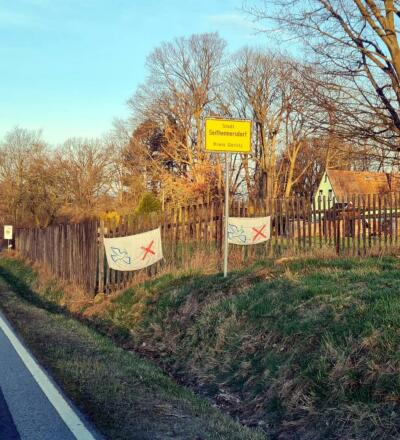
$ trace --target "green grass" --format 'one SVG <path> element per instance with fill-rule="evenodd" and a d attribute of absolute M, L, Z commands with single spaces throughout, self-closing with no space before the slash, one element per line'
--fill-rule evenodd
<path fill-rule="evenodd" d="M 63 293 L 57 293 L 56 284 L 50 283 L 43 291 L 45 297 L 37 296 L 29 286 L 37 280 L 33 271 L 14 260 L 0 258 L 0 306 L 30 348 L 51 373 L 69 396 L 107 438 L 114 439 L 244 439 L 260 439 L 266 436 L 241 426 L 206 402 L 165 375 L 159 368 L 135 354 L 117 347 L 111 340 L 73 318 L 54 303 Z"/>
<path fill-rule="evenodd" d="M 111 335 L 123 346 L 129 346 L 157 361 L 162 368 L 200 392 L 214 398 L 228 411 L 250 425 L 262 425 L 272 438 L 308 439 L 400 439 L 400 260 L 394 257 L 370 258 L 297 259 L 277 266 L 270 260 L 262 261 L 245 270 L 232 273 L 226 280 L 220 274 L 205 276 L 193 273 L 182 276 L 167 275 L 126 290 L 90 318 L 92 323 Z M 11 265 L 7 270 L 21 280 L 25 267 L 19 274 L 16 264 L 1 260 L 0 268 Z M 228 394 L 235 397 L 227 401 L 220 397 Z M 43 287 L 47 300 L 53 295 Z M 26 283 L 32 282 L 27 274 Z"/>

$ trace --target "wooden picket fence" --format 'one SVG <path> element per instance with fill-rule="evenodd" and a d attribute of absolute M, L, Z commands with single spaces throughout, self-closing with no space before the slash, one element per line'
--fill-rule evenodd
<path fill-rule="evenodd" d="M 81 286 L 88 292 L 95 292 L 98 285 L 98 228 L 97 221 L 88 221 L 77 224 L 63 224 L 51 226 L 44 229 L 35 228 L 25 229 L 17 229 L 15 232 L 15 249 L 23 255 L 33 261 L 42 263 L 48 267 L 55 276 Z"/>
<path fill-rule="evenodd" d="M 223 239 L 223 204 L 219 203 L 193 205 L 165 211 L 157 214 L 140 216 L 134 215 L 123 216 L 117 221 L 88 221 L 77 224 L 54 225 L 44 229 L 20 229 L 16 230 L 15 247 L 20 253 L 34 261 L 39 261 L 47 265 L 57 277 L 80 285 L 89 293 L 105 292 L 110 293 L 126 287 L 143 274 L 153 275 L 161 270 L 196 267 L 196 255 L 201 254 L 205 260 L 215 263 L 214 270 L 220 270 Z M 340 255 L 366 255 L 372 252 L 388 252 L 398 248 L 400 231 L 400 194 L 350 196 L 338 203 L 334 199 L 301 197 L 245 202 L 233 201 L 230 208 L 230 216 L 249 217 L 271 215 L 271 239 L 266 243 L 250 246 L 230 246 L 231 254 L 243 261 L 257 258 L 281 256 L 287 253 L 294 254 L 321 248 L 330 248 Z M 161 230 L 164 258 L 162 262 L 142 271 L 132 272 L 115 271 L 109 268 L 105 257 L 103 237 L 116 237 L 140 233 L 159 226 Z"/>

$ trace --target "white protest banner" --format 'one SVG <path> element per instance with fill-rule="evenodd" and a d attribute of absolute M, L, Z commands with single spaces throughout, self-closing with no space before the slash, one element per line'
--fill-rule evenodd
<path fill-rule="evenodd" d="M 130 236 L 110 238 L 104 238 L 104 243 L 108 264 L 111 269 L 122 271 L 127 271 L 138 270 L 149 266 L 157 262 L 163 258 L 161 239 L 161 232 L 159 228 L 139 234 Z"/>
<path fill-rule="evenodd" d="M 230 244 L 249 245 L 261 243 L 266 241 L 270 238 L 271 228 L 271 216 L 266 217 L 256 217 L 252 218 L 236 217 L 229 217 L 228 226 L 228 241 Z"/>

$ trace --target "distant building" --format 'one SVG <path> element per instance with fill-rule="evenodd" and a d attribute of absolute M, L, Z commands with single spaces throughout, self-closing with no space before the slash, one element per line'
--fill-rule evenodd
<path fill-rule="evenodd" d="M 359 171 L 327 170 L 322 177 L 320 184 L 314 197 L 317 203 L 319 197 L 323 198 L 325 196 L 326 200 L 330 201 L 334 198 L 336 202 L 344 202 L 353 196 L 373 194 L 382 195 L 396 192 L 400 192 L 400 174 L 385 173 L 379 172 Z"/>

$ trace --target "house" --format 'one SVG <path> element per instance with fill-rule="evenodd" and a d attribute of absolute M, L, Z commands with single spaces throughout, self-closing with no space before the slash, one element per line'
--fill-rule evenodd
<path fill-rule="evenodd" d="M 315 196 L 315 202 L 318 203 L 318 199 L 323 200 L 324 195 L 328 205 L 330 205 L 330 201 L 334 198 L 336 202 L 344 202 L 353 196 L 364 195 L 371 195 L 376 194 L 382 195 L 400 191 L 400 174 L 364 171 L 328 170 L 323 175 Z"/>

